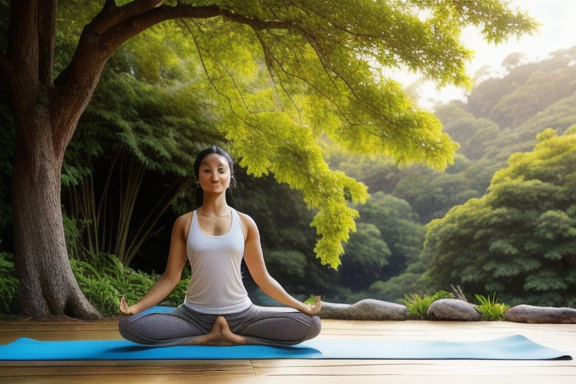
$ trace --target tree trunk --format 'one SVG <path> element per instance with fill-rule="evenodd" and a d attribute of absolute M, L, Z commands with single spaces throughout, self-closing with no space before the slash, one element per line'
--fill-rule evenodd
<path fill-rule="evenodd" d="M 16 265 L 20 282 L 19 293 L 22 310 L 28 316 L 35 318 L 45 318 L 51 316 L 67 316 L 86 319 L 100 318 L 99 314 L 83 295 L 76 281 L 69 263 L 65 241 L 60 200 L 62 153 L 56 150 L 53 145 L 50 117 L 48 110 L 45 106 L 38 104 L 25 116 L 24 121 L 17 121 L 17 150 L 14 167 L 13 180 L 13 198 L 15 241 L 16 255 Z"/>

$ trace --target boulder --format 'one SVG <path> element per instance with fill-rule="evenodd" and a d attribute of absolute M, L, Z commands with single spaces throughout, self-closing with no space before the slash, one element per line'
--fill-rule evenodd
<path fill-rule="evenodd" d="M 439 299 L 431 304 L 427 312 L 427 317 L 432 320 L 468 321 L 479 321 L 482 319 L 482 315 L 476 310 L 475 306 L 465 301 L 456 299 Z"/>
<path fill-rule="evenodd" d="M 505 315 L 506 320 L 513 322 L 528 323 L 551 323 L 572 324 L 576 324 L 576 309 L 572 308 L 558 307 L 560 308 L 548 307 L 542 307 L 526 305 L 519 305 L 508 309 Z"/>
<path fill-rule="evenodd" d="M 371 299 L 365 299 L 353 304 L 340 304 L 325 302 L 322 303 L 322 309 L 319 316 L 324 319 L 357 320 L 406 320 L 410 318 L 409 310 L 404 305 Z"/>

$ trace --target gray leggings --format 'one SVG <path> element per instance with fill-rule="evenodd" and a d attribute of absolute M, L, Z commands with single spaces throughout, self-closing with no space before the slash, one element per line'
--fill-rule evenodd
<path fill-rule="evenodd" d="M 256 344 L 265 344 L 294 345 L 313 338 L 319 334 L 321 329 L 320 319 L 316 316 L 309 316 L 297 311 L 283 311 L 272 308 L 265 308 L 253 306 L 243 311 L 236 313 L 221 315 L 206 314 L 194 311 L 183 304 L 170 313 L 161 313 L 145 311 L 136 315 L 121 318 L 119 322 L 119 331 L 124 338 L 139 344 L 159 346 L 172 346 L 184 343 L 193 337 L 208 334 L 212 329 L 217 317 L 224 316 L 232 332 L 238 335 L 253 339 L 251 343 Z"/>

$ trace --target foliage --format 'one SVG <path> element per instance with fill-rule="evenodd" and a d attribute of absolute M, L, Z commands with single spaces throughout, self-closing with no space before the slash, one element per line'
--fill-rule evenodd
<path fill-rule="evenodd" d="M 333 145 L 329 145 L 326 150 L 331 166 L 341 170 L 370 186 L 371 197 L 365 205 L 358 207 L 360 214 L 358 222 L 365 221 L 365 212 L 374 212 L 373 217 L 381 217 L 382 213 L 373 202 L 380 191 L 407 202 L 420 219 L 420 223 L 425 224 L 434 219 L 444 217 L 451 208 L 465 203 L 471 199 L 479 198 L 486 193 L 494 173 L 506 165 L 506 160 L 512 153 L 529 151 L 533 148 L 535 135 L 545 127 L 553 127 L 559 132 L 565 132 L 576 120 L 573 106 L 576 100 L 572 82 L 548 84 L 540 87 L 523 87 L 529 82 L 539 76 L 557 75 L 564 79 L 574 75 L 573 67 L 569 63 L 575 59 L 574 49 L 556 51 L 547 59 L 537 63 L 520 63 L 507 69 L 508 73 L 505 77 L 486 80 L 478 84 L 472 91 L 467 103 L 454 102 L 438 107 L 435 112 L 443 123 L 445 131 L 461 145 L 454 164 L 441 173 L 419 166 L 399 168 L 389 158 L 377 156 L 366 158 L 347 155 Z M 393 277 L 374 282 L 364 294 L 388 300 L 397 301 L 402 298 L 405 292 L 422 292 L 441 288 L 454 281 L 447 279 L 443 285 L 433 283 L 434 274 L 428 273 L 420 279 L 420 274 L 427 269 L 429 257 L 419 258 L 410 257 L 407 267 L 412 271 L 395 271 Z M 522 122 L 513 127 L 502 127 L 492 119 L 490 111 L 504 94 L 514 92 L 518 87 L 547 103 L 540 108 L 523 112 L 514 119 L 522 118 Z M 539 293 L 529 299 L 547 305 L 569 305 L 570 302 L 549 294 Z M 482 274 L 482 269 L 466 269 L 471 275 Z M 462 253 L 467 252 L 469 247 L 467 243 L 459 244 Z M 483 92 L 492 96 L 482 99 L 483 107 L 480 103 Z M 383 236 L 391 248 L 394 242 Z M 393 230 L 398 224 L 383 226 Z M 391 256 L 388 269 L 395 263 Z M 458 274 L 465 266 L 450 273 Z M 464 218 L 461 226 L 469 225 Z M 381 219 L 384 223 L 393 219 Z M 494 288 L 483 293 L 499 289 Z"/>
<path fill-rule="evenodd" d="M 412 296 L 406 295 L 405 294 L 404 303 L 408 309 L 412 317 L 416 319 L 426 319 L 428 309 L 433 302 L 445 298 L 450 298 L 451 294 L 446 291 L 439 291 L 431 295 L 425 294 L 421 296 L 417 294 L 412 294 Z"/>
<path fill-rule="evenodd" d="M 496 301 L 496 295 L 495 292 L 492 296 L 474 295 L 480 304 L 475 307 L 481 313 L 484 320 L 491 321 L 501 321 L 505 319 L 505 314 L 509 307 L 507 304 L 500 303 Z"/>
<path fill-rule="evenodd" d="M 501 95 L 495 98 L 482 100 L 486 105 L 482 114 L 495 122 L 504 129 L 519 126 L 536 113 L 544 110 L 556 102 L 573 94 L 576 89 L 576 76 L 573 70 L 568 70 L 576 52 L 576 47 L 554 52 L 550 58 L 540 63 L 529 63 L 517 66 L 512 69 L 507 77 L 499 81 L 499 91 Z M 485 90 L 496 89 L 493 84 L 479 85 L 476 95 L 470 99 L 471 111 L 478 117 L 477 110 L 480 98 L 486 97 Z"/>
<path fill-rule="evenodd" d="M 403 303 L 407 292 L 424 292 L 425 290 L 420 280 L 421 273 L 420 273 L 406 271 L 398 275 L 390 278 L 384 281 L 380 280 L 373 283 L 367 291 L 368 296 L 375 299 L 391 302 Z"/>
<path fill-rule="evenodd" d="M 508 68 L 505 76 L 482 81 L 473 88 L 466 103 L 456 101 L 436 107 L 435 113 L 443 123 L 444 129 L 460 146 L 455 164 L 442 173 L 416 166 L 401 171 L 387 172 L 380 177 L 384 180 L 394 180 L 386 183 L 394 187 L 389 193 L 406 200 L 419 215 L 422 223 L 443 217 L 451 207 L 465 203 L 469 199 L 482 196 L 488 187 L 494 172 L 506 166 L 506 161 L 512 153 L 529 151 L 534 147 L 536 134 L 548 126 L 562 133 L 576 121 L 576 114 L 573 106 L 576 101 L 573 62 L 576 58 L 576 47 L 569 49 L 556 51 L 546 59 L 536 63 L 524 63 Z M 499 111 L 502 118 L 496 118 L 493 110 L 500 104 Z M 537 106 L 519 100 L 538 100 Z M 512 97 L 519 104 L 513 107 Z M 560 82 L 556 78 L 565 80 Z"/>
<path fill-rule="evenodd" d="M 14 265 L 14 258 L 12 254 L 0 252 L 0 313 L 4 313 L 11 314 L 18 313 L 19 309 L 18 290 L 18 279 L 15 277 L 16 273 Z"/>
<path fill-rule="evenodd" d="M 87 261 L 70 259 L 74 274 L 83 292 L 87 298 L 97 309 L 101 313 L 105 315 L 118 315 L 118 311 L 120 298 L 124 295 L 129 303 L 138 302 L 152 286 L 158 275 L 149 275 L 143 272 L 138 272 L 124 265 L 116 256 L 108 254 L 100 254 Z M 190 271 L 184 270 L 183 277 L 176 288 L 162 304 L 172 306 L 181 305 L 189 281 Z"/>
<path fill-rule="evenodd" d="M 310 304 L 312 305 L 316 303 L 317 297 L 318 296 L 312 295 L 311 296 L 307 298 L 304 302 L 304 304 Z"/>
<path fill-rule="evenodd" d="M 439 285 L 456 284 L 467 290 L 481 293 L 496 291 L 510 303 L 524 302 L 536 305 L 565 305 L 571 301 L 571 294 L 576 288 L 576 256 L 574 252 L 576 235 L 576 196 L 574 192 L 574 172 L 573 165 L 576 160 L 576 135 L 557 136 L 553 130 L 546 130 L 538 136 L 539 141 L 532 152 L 514 154 L 509 161 L 509 166 L 495 174 L 487 195 L 479 199 L 472 199 L 462 206 L 454 207 L 444 218 L 430 222 L 425 244 L 425 251 L 432 267 L 426 274 Z"/>
<path fill-rule="evenodd" d="M 174 64 L 176 54 L 184 61 L 190 61 L 190 53 L 185 54 L 186 44 L 174 36 L 173 28 L 158 26 L 119 49 L 112 58 L 88 107 L 78 125 L 75 136 L 67 149 L 63 172 L 64 197 L 71 215 L 75 218 L 87 249 L 92 253 L 107 252 L 116 254 L 125 265 L 129 264 L 155 230 L 157 224 L 183 189 L 190 185 L 195 154 L 209 144 L 221 143 L 224 139 L 213 127 L 212 106 L 203 101 L 205 93 L 198 84 L 190 81 L 190 74 L 181 66 Z M 154 248 L 143 253 L 159 252 Z M 151 44 L 156 49 L 152 52 L 147 44 Z M 156 61 L 160 55 L 166 62 Z M 160 39 L 164 44 L 159 47 Z"/>
<path fill-rule="evenodd" d="M 283 271 L 280 275 L 293 281 L 295 280 L 300 281 L 304 278 L 306 271 L 306 265 L 307 263 L 306 256 L 298 251 L 287 250 L 285 251 L 270 251 L 266 253 L 266 265 L 272 270 Z"/>
<path fill-rule="evenodd" d="M 5 105 L 0 104 L 0 143 L 2 143 L 2 149 L 0 152 L 0 252 L 5 251 L 12 251 L 10 244 L 12 237 L 12 210 L 10 194 L 11 179 L 15 149 L 15 136 L 13 119 L 10 115 L 8 109 Z"/>
<path fill-rule="evenodd" d="M 441 119 L 445 131 L 455 140 L 460 144 L 459 153 L 471 160 L 477 160 L 481 158 L 490 147 L 498 144 L 497 138 L 501 130 L 500 126 L 495 122 L 485 117 L 476 117 L 470 112 L 466 110 L 466 106 L 459 103 L 450 103 L 439 107 L 435 110 L 435 114 Z"/>
<path fill-rule="evenodd" d="M 357 232 L 351 235 L 351 237 L 345 248 L 345 252 L 342 265 L 339 271 L 341 285 L 348 287 L 353 290 L 362 290 L 368 288 L 373 282 L 378 280 L 383 275 L 383 271 L 388 262 L 391 253 L 387 243 L 383 240 L 379 229 L 374 225 L 361 222 L 357 226 Z"/>
<path fill-rule="evenodd" d="M 314 223 L 321 237 L 316 249 L 322 261 L 335 266 L 340 262 L 334 257 L 343 251 L 341 243 L 348 239 L 348 232 L 354 229 L 355 212 L 348 207 L 342 196 L 332 195 L 336 189 L 346 189 L 346 197 L 361 203 L 366 195 L 362 188 L 338 172 L 334 173 L 323 166 L 320 154 L 314 144 L 319 132 L 310 132 L 294 121 L 294 113 L 306 125 L 319 125 L 319 109 L 324 108 L 321 116 L 334 115 L 321 120 L 322 131 L 350 150 L 386 152 L 402 163 L 422 161 L 435 168 L 442 167 L 450 161 L 451 151 L 455 148 L 440 131 L 433 117 L 420 111 L 411 111 L 396 84 L 390 81 L 371 84 L 372 76 L 366 65 L 369 55 L 390 64 L 392 57 L 374 40 L 376 49 L 354 59 L 344 50 L 328 50 L 333 67 L 319 66 L 307 48 L 298 57 L 278 49 L 279 36 L 266 29 L 255 32 L 247 28 L 236 28 L 215 19 L 188 26 L 184 29 L 191 34 L 202 55 L 191 55 L 190 44 L 177 38 L 181 25 L 168 23 L 153 28 L 127 44 L 127 49 L 121 48 L 110 61 L 117 74 L 131 74 L 125 77 L 112 74 L 111 79 L 119 79 L 121 87 L 111 88 L 100 108 L 98 92 L 109 88 L 106 75 L 83 121 L 91 122 L 88 132 L 97 132 L 108 125 L 121 131 L 116 135 L 146 168 L 154 167 L 155 161 L 164 170 L 179 162 L 161 157 L 179 153 L 177 148 L 165 146 L 162 141 L 168 138 L 179 144 L 190 145 L 195 141 L 181 137 L 184 130 L 165 133 L 165 129 L 177 123 L 180 127 L 189 125 L 179 120 L 163 121 L 161 116 L 166 108 L 156 111 L 155 105 L 187 106 L 195 112 L 194 103 L 177 101 L 187 95 L 194 95 L 197 105 L 201 100 L 220 99 L 233 108 L 231 113 L 221 110 L 210 113 L 211 103 L 203 103 L 204 115 L 221 116 L 219 132 L 227 132 L 249 173 L 258 175 L 271 171 L 278 180 L 303 191 L 308 206 L 319 208 Z M 428 39 L 428 35 L 417 37 L 421 27 L 467 22 L 474 24 L 482 22 L 482 13 L 489 10 L 481 7 L 474 16 L 457 19 L 451 17 L 469 10 L 453 7 L 424 20 L 403 17 L 408 8 L 382 10 L 401 18 L 406 24 L 404 33 L 415 27 L 412 37 Z M 401 123 L 404 128 L 416 129 L 417 135 L 386 135 L 383 142 L 380 132 L 343 129 L 354 121 L 366 122 L 373 118 L 380 119 L 382 113 L 388 114 L 382 127 L 386 131 Z M 338 13 L 322 7 L 322 16 L 309 21 L 317 29 L 329 19 L 331 24 L 347 13 Z M 461 83 L 467 81 L 461 72 L 444 78 L 441 69 L 423 66 L 421 70 L 430 76 Z M 183 89 L 173 99 L 162 97 L 157 87 L 146 87 L 145 83 L 174 86 Z M 399 48 L 393 56 L 415 70 L 423 64 Z M 283 81 L 285 94 L 277 91 L 272 101 L 283 109 L 276 112 L 268 99 L 272 81 Z M 119 228 L 120 245 L 110 249 L 128 263 L 134 252 L 124 259 L 124 244 L 128 229 Z M 334 44 L 340 34 L 324 35 L 320 28 L 315 50 L 327 49 L 323 44 Z M 497 6 L 493 11 L 502 12 L 500 20 L 520 21 L 516 29 L 530 28 L 530 24 Z M 239 43 L 225 50 L 217 49 L 219 41 L 229 33 L 235 34 Z M 205 84 L 191 78 L 198 77 L 198 69 L 205 70 L 217 92 L 211 95 Z M 288 10 L 280 8 L 275 11 L 275 18 L 295 18 L 299 8 Z M 267 10 L 244 5 L 243 12 L 259 19 Z M 254 64 L 259 62 L 259 47 L 263 46 L 268 70 Z M 334 71 L 348 83 L 325 79 L 326 72 Z M 363 22 L 354 27 L 369 35 L 377 32 Z M 69 10 L 61 20 L 81 20 L 76 11 Z M 308 69 L 294 77 L 288 65 Z M 398 27 L 385 18 L 386 25 L 373 24 L 393 30 Z M 364 100 L 359 104 L 345 94 L 350 92 Z M 131 209 L 121 219 L 124 224 L 130 221 Z M 314 172 L 305 178 L 299 173 L 312 168 Z M 444 49 L 442 55 L 433 57 L 441 61 L 448 60 Z M 431 39 L 432 45 L 426 55 L 432 55 L 436 39 Z M 368 86 L 378 87 L 380 95 L 374 94 Z M 293 163 L 298 163 L 298 176 L 293 171 Z M 90 219 L 84 221 L 90 226 L 99 224 Z M 320 96 L 332 95 L 328 104 Z M 450 32 L 438 29 L 438 37 Z M 298 36 L 293 36 L 291 43 L 298 44 Z M 367 10 L 375 5 L 361 3 Z M 97 116 L 90 116 L 93 109 L 98 109 Z M 456 58 L 456 62 L 465 58 L 468 53 Z M 135 98 L 135 95 L 150 95 L 146 98 Z M 260 144 L 257 151 L 253 144 L 256 140 Z M 394 119 L 390 118 L 389 110 L 394 110 Z M 206 142 L 207 131 L 200 136 Z M 409 141 L 418 138 L 417 146 Z M 274 148 L 275 142 L 282 142 L 281 146 Z M 352 5 L 347 3 L 339 5 L 344 8 Z M 384 17 L 377 12 L 371 17 Z M 86 143 L 79 134 L 78 142 Z M 499 39 L 489 32 L 489 38 Z M 326 192 L 333 196 L 326 200 Z M 107 250 L 96 247 L 92 251 Z M 454 47 L 455 53 L 462 47 Z M 326 185 L 319 189 L 318 183 Z"/>
<path fill-rule="evenodd" d="M 372 152 L 389 154 L 402 164 L 422 162 L 433 168 L 442 168 L 451 161 L 451 153 L 456 147 L 440 131 L 440 127 L 433 116 L 413 108 L 396 83 L 377 74 L 372 63 L 379 62 L 384 66 L 405 65 L 439 81 L 466 84 L 468 80 L 458 68 L 470 55 L 450 35 L 467 23 L 479 25 L 487 21 L 498 28 L 484 30 L 486 38 L 498 41 L 506 34 L 529 30 L 533 27 L 526 19 L 506 10 L 499 2 L 476 4 L 476 9 L 454 5 L 448 7 L 418 2 L 405 7 L 371 2 L 343 2 L 327 7 L 321 2 L 307 2 L 288 8 L 272 3 L 264 8 L 245 3 L 235 17 L 247 16 L 257 20 L 288 20 L 304 27 L 305 35 L 297 28 L 286 34 L 277 29 L 259 29 L 241 28 L 216 20 L 199 21 L 188 28 L 201 52 L 203 66 L 223 105 L 230 105 L 232 113 L 221 111 L 220 131 L 225 132 L 249 173 L 257 176 L 271 172 L 276 179 L 304 192 L 304 198 L 308 206 L 319 209 L 313 223 L 320 236 L 316 251 L 323 262 L 335 266 L 339 264 L 337 257 L 343 250 L 341 243 L 347 240 L 356 215 L 346 204 L 345 197 L 361 203 L 365 198 L 365 191 L 349 179 L 325 167 L 315 140 L 323 134 L 350 150 L 363 153 Z M 407 40 L 421 47 L 417 56 L 403 43 L 399 45 L 394 40 L 398 35 L 411 37 Z M 220 50 L 221 42 L 231 35 L 240 43 Z M 414 17 L 412 9 L 415 5 L 429 11 L 426 17 Z M 368 36 L 370 48 L 360 47 L 361 36 Z M 263 59 L 267 66 L 266 70 L 257 65 Z M 347 28 L 331 28 L 335 25 L 347 25 Z M 445 39 L 439 52 L 438 41 Z"/>
<path fill-rule="evenodd" d="M 240 168 L 236 173 L 238 184 L 237 188 L 233 190 L 233 203 L 237 209 L 251 216 L 259 227 L 260 237 L 267 266 L 271 274 L 290 292 L 294 294 L 309 294 L 311 290 L 319 293 L 317 281 L 321 284 L 324 278 L 316 275 L 314 266 L 318 264 L 313 252 L 316 236 L 309 224 L 313 217 L 313 212 L 309 211 L 302 199 L 302 192 L 291 189 L 287 184 L 278 184 L 271 175 L 257 178 L 246 174 L 244 169 Z M 249 274 L 244 277 L 250 279 Z"/>
<path fill-rule="evenodd" d="M 155 274 L 150 275 L 124 266 L 116 256 L 107 254 L 101 254 L 91 258 L 89 262 L 75 259 L 70 259 L 73 272 L 83 292 L 91 303 L 104 315 L 115 316 L 119 314 L 118 310 L 120 297 L 125 295 L 129 302 L 135 302 L 141 299 L 159 276 Z M 18 280 L 15 276 L 15 271 L 13 259 L 13 255 L 6 253 L 0 253 L 0 313 L 13 314 L 19 313 L 18 286 Z M 186 292 L 189 283 L 190 275 L 189 269 L 185 269 L 181 280 L 172 292 L 160 305 L 177 306 L 181 304 Z"/>
<path fill-rule="evenodd" d="M 386 271 L 382 277 L 390 277 L 405 269 L 406 266 L 416 260 L 421 250 L 425 232 L 424 226 L 419 223 L 420 218 L 413 209 L 407 202 L 392 195 L 381 192 L 374 192 L 366 204 L 357 207 L 360 214 L 359 222 L 371 224 L 375 226 L 379 231 L 383 240 L 385 241 L 390 251 L 389 262 Z"/>
<path fill-rule="evenodd" d="M 90 262 L 73 259 L 70 260 L 74 274 L 85 296 L 95 307 L 101 314 L 118 314 L 119 302 L 121 296 L 125 296 L 129 302 L 140 300 L 153 284 L 152 280 L 148 277 L 124 266 L 117 258 L 112 255 L 102 254 L 95 257 Z"/>
<path fill-rule="evenodd" d="M 134 200 L 144 182 L 143 168 L 157 170 L 186 168 L 186 158 L 170 154 L 189 147 L 174 127 L 195 125 L 180 116 L 180 108 L 155 118 L 175 102 L 169 92 L 156 92 L 155 86 L 166 87 L 162 90 L 198 95 L 200 108 L 205 109 L 208 122 L 216 122 L 213 137 L 225 139 L 251 175 L 274 174 L 277 180 L 302 191 L 306 204 L 318 214 L 312 222 L 320 236 L 315 250 L 322 263 L 337 266 L 357 214 L 347 203 L 362 203 L 367 196 L 364 186 L 326 166 L 316 141 L 326 135 L 350 151 L 389 154 L 400 164 L 420 162 L 439 170 L 451 162 L 456 145 L 443 133 L 436 117 L 413 106 L 397 83 L 387 78 L 387 68 L 407 67 L 441 83 L 469 84 L 463 65 L 472 55 L 461 43 L 460 30 L 469 25 L 477 26 L 486 40 L 494 42 L 535 29 L 533 21 L 499 1 L 441 3 L 414 1 L 395 3 L 364 1 L 327 2 L 323 1 L 265 2 L 258 1 L 168 2 L 149 10 L 147 1 L 105 2 L 106 10 L 91 24 L 102 3 L 83 0 L 68 0 L 59 2 L 55 72 L 57 79 L 51 79 L 52 68 L 47 68 L 46 84 L 32 84 L 31 88 L 51 91 L 37 98 L 47 105 L 72 105 L 78 94 L 67 91 L 73 88 L 83 92 L 73 73 L 95 73 L 94 86 L 100 71 L 91 71 L 91 63 L 108 56 L 103 47 L 114 47 L 140 31 L 114 24 L 130 16 L 130 27 L 136 28 L 151 15 L 191 16 L 196 9 L 214 11 L 214 15 L 177 23 L 168 22 L 143 34 L 142 40 L 125 43 L 108 65 L 116 75 L 111 83 L 100 81 L 107 102 L 86 113 L 84 122 L 97 139 L 83 142 L 77 134 L 79 150 L 67 159 L 63 181 L 70 189 L 69 214 L 78 221 L 78 235 L 89 237 L 84 246 L 94 254 L 114 251 L 127 264 L 138 249 L 172 196 L 141 221 Z M 103 192 L 120 197 L 120 208 L 97 196 L 98 180 L 110 180 L 114 167 L 104 167 L 102 179 L 93 174 L 102 159 L 116 159 L 122 150 L 132 182 L 119 185 L 123 193 Z M 6 82 L 7 69 L 18 67 L 4 54 L 7 12 L 1 12 L 0 101 L 7 99 L 4 85 L 25 83 L 28 79 Z M 85 28 L 86 37 L 93 27 L 109 28 L 108 33 L 97 32 L 103 44 L 95 49 L 84 46 L 78 35 Z M 52 127 L 62 137 L 71 137 L 75 127 L 63 126 Z M 13 20 L 14 26 L 23 20 L 51 21 L 49 12 L 41 16 Z M 75 51 L 86 65 L 78 69 L 69 63 Z M 100 206 L 117 210 L 119 218 L 101 215 Z M 30 41 L 42 47 L 32 36 L 48 39 L 50 34 L 29 32 Z M 180 185 L 170 177 L 153 186 Z M 81 108 L 88 103 L 92 92 L 86 88 Z M 134 230 L 130 222 L 143 222 L 143 226 Z M 103 242 L 112 238 L 119 240 L 117 245 Z M 78 118 L 83 111 L 66 111 Z M 50 98 L 56 95 L 61 103 L 51 103 Z M 37 62 L 52 64 L 51 57 Z M 26 50 L 27 46 L 12 44 L 15 48 Z M 8 2 L 1 2 L 0 6 L 7 11 Z M 118 31 L 127 31 L 125 36 L 117 36 Z M 174 39 L 184 34 L 191 39 Z M 52 2 L 40 2 L 49 9 Z M 141 205 L 147 205 L 153 193 Z M 64 239 L 53 239 L 62 245 Z M 51 29 L 40 25 L 43 32 Z M 115 60 L 124 55 L 127 60 Z"/>

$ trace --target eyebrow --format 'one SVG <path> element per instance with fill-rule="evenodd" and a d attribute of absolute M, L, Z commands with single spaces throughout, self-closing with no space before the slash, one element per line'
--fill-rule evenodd
<path fill-rule="evenodd" d="M 218 166 L 220 167 L 225 166 L 225 167 L 229 167 L 227 161 L 221 159 Z M 209 165 L 206 161 L 202 161 L 200 165 L 201 166 L 209 166 Z"/>

